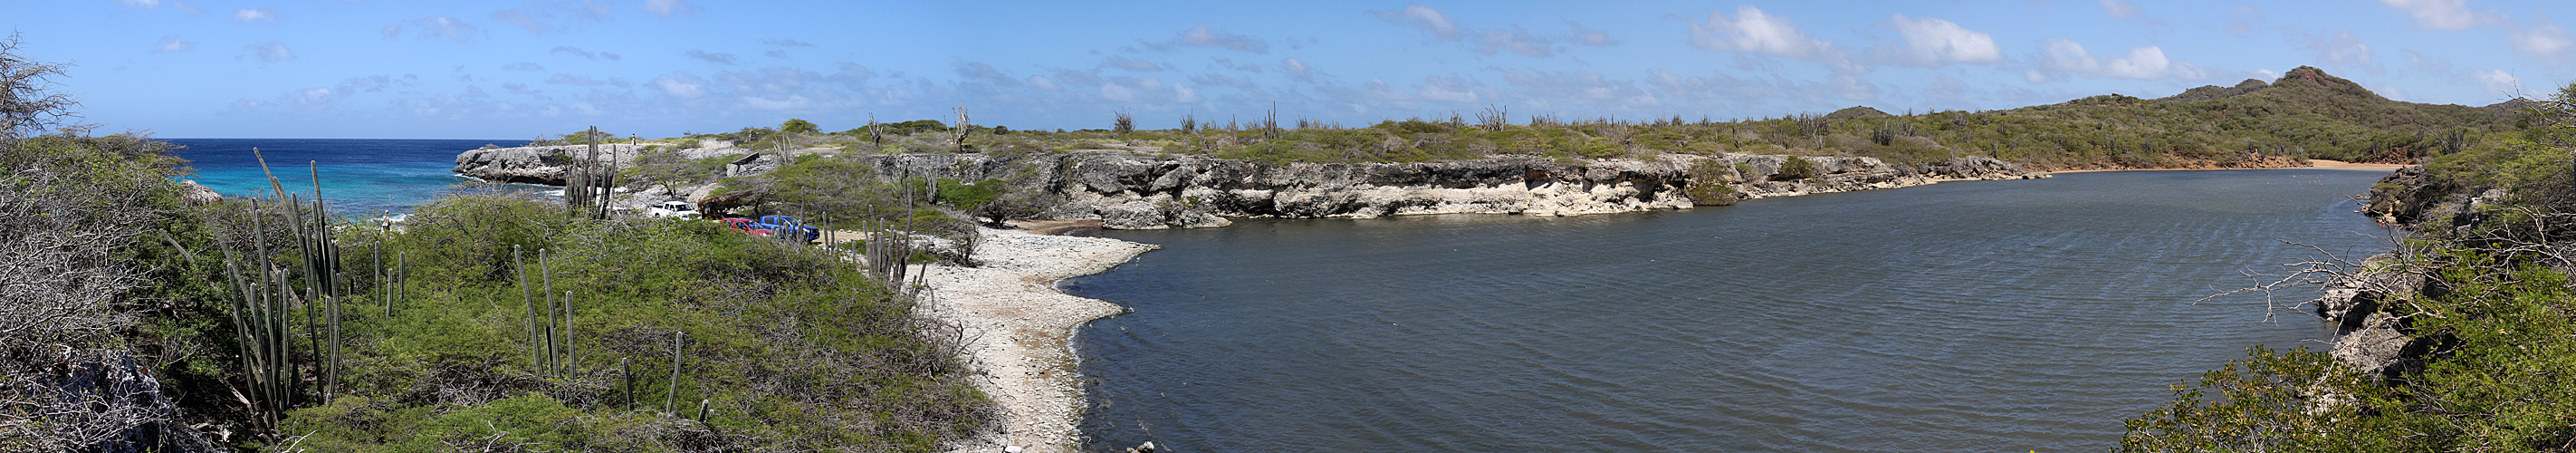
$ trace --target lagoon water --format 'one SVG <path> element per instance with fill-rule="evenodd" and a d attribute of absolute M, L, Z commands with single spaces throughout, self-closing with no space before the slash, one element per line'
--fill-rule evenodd
<path fill-rule="evenodd" d="M 2353 199 L 2384 173 L 2325 170 L 2069 173 L 2045 180 L 1952 183 L 1914 188 L 1756 200 L 1729 207 L 1565 218 L 1481 215 L 1422 216 L 1363 220 L 1248 220 L 1215 230 L 1113 231 L 1107 236 L 1165 246 L 1109 273 L 1065 281 L 1067 291 L 1134 309 L 1082 327 L 1077 341 L 1092 400 L 1083 428 L 1092 451 L 1112 451 L 1149 440 L 1177 451 L 2098 451 L 2115 445 L 2126 419 L 2171 399 L 2168 388 L 2259 346 L 2315 347 L 2332 332 L 2308 314 L 2284 310 L 2268 322 L 2263 294 L 2203 297 L 2259 282 L 2242 274 L 2319 256 L 2295 240 L 2355 259 L 2385 247 L 2385 231 L 2356 213 Z M 2288 305 L 2313 295 L 2303 291 L 2278 295 Z"/>

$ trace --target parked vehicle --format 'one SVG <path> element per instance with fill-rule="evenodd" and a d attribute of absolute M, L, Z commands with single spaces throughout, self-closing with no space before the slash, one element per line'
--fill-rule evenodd
<path fill-rule="evenodd" d="M 821 229 L 806 225 L 796 218 L 782 215 L 767 215 L 759 218 L 758 227 L 768 229 L 774 232 L 780 232 L 787 235 L 786 237 L 810 242 L 820 238 Z"/>
<path fill-rule="evenodd" d="M 763 237 L 769 237 L 774 236 L 776 230 L 767 227 L 752 219 L 746 218 L 725 218 L 720 220 L 729 229 Z"/>

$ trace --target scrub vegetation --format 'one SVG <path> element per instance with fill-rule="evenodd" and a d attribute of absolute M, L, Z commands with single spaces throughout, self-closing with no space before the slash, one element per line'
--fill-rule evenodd
<path fill-rule="evenodd" d="M 868 125 L 836 133 L 796 134 L 769 127 L 668 139 L 669 144 L 695 140 L 730 140 L 743 145 L 789 143 L 869 153 L 1032 153 L 1107 149 L 1244 159 L 1266 162 L 1418 162 L 1518 155 L 1563 158 L 1631 158 L 1667 154 L 1746 153 L 1875 157 L 1901 165 L 1972 156 L 1992 157 L 2036 169 L 2265 167 L 2301 165 L 2301 158 L 2399 164 L 2460 151 L 2489 138 L 2517 135 L 2532 126 L 2516 100 L 2485 107 L 2409 103 L 2382 98 L 2353 82 L 2302 66 L 2271 82 L 2248 80 L 2234 87 L 2206 86 L 2156 100 L 2111 93 L 2047 105 L 1992 111 L 1941 111 L 1892 115 L 1862 106 L 1830 113 L 1727 120 L 1676 117 L 1639 119 L 1565 118 L 1542 114 L 1520 117 L 1503 105 L 1478 112 L 1353 126 L 1308 119 L 1281 119 L 1275 110 L 1218 121 L 1198 113 L 1182 115 L 1177 129 L 1137 129 L 1135 113 L 1119 112 L 1099 129 L 1040 131 L 924 120 Z"/>
<path fill-rule="evenodd" d="M 598 217 L 576 207 L 494 195 L 459 195 L 428 202 L 398 227 L 338 216 L 326 210 L 330 186 L 299 182 L 303 168 L 280 165 L 270 193 L 221 199 L 195 196 L 171 179 L 188 171 L 161 143 L 136 135 L 89 136 L 87 127 L 59 124 L 73 103 L 44 89 L 60 68 L 8 57 L 15 40 L 0 43 L 0 75 L 7 75 L 6 134 L 0 142 L 0 280 L 0 451 L 926 451 L 986 427 L 994 407 L 973 386 L 958 352 L 960 330 L 914 313 L 915 293 L 903 277 L 904 239 L 868 241 L 878 267 L 847 259 L 856 252 L 759 238 L 705 221 Z"/>

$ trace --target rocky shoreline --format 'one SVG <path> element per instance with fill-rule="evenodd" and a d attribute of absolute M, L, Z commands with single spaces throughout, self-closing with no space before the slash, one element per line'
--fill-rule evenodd
<path fill-rule="evenodd" d="M 963 328 L 967 362 L 979 374 L 979 386 L 1004 413 L 984 435 L 942 447 L 948 452 L 1074 452 L 1083 446 L 1078 427 L 1085 404 L 1082 379 L 1069 343 L 1076 328 L 1086 322 L 1124 312 L 1125 308 L 1107 302 L 1068 295 L 1055 289 L 1061 279 L 1103 272 L 1160 246 L 1104 238 L 1038 235 L 1022 231 L 984 229 L 973 256 L 979 267 L 933 266 L 926 279 L 933 297 L 925 307 L 928 314 Z"/>
<path fill-rule="evenodd" d="M 1121 151 L 1084 151 L 1022 155 L 968 154 L 896 154 L 864 156 L 880 176 L 950 178 L 970 182 L 1009 177 L 1040 188 L 1059 201 L 1040 218 L 1058 220 L 1098 220 L 1108 229 L 1151 229 L 1225 226 L 1230 218 L 1369 218 L 1397 215 L 1474 213 L 1566 216 L 1688 208 L 1747 199 L 1918 186 L 1948 181 L 2024 179 L 2046 177 L 1988 157 L 1965 157 L 1917 165 L 1894 165 L 1869 157 L 1799 156 L 1728 153 L 1715 155 L 1668 154 L 1634 159 L 1570 159 L 1523 156 L 1419 163 L 1269 163 L 1198 156 L 1177 156 Z M 456 173 L 488 181 L 562 184 L 581 145 L 482 149 L 459 154 Z M 712 185 L 689 187 L 644 187 L 620 196 L 616 206 L 629 210 L 677 200 L 720 211 L 742 201 L 711 195 Z M 725 176 L 757 175 L 774 169 L 784 159 L 776 153 L 729 148 L 691 148 L 679 153 L 693 159 L 738 155 L 743 163 L 725 168 Z M 602 154 L 628 160 L 636 149 L 603 147 Z M 826 150 L 804 150 L 785 154 L 830 153 Z M 1806 170 L 1793 170 L 1792 162 L 1803 162 Z"/>

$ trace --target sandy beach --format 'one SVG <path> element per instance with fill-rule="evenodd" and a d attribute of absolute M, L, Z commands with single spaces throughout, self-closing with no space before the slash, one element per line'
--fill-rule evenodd
<path fill-rule="evenodd" d="M 936 299 L 927 307 L 931 314 L 964 327 L 967 358 L 979 374 L 979 386 L 1004 410 L 995 432 L 945 447 L 950 452 L 1005 452 L 1012 445 L 1024 452 L 1074 452 L 1082 446 L 1076 429 L 1083 411 L 1083 381 L 1068 343 L 1074 328 L 1088 321 L 1124 312 L 1122 307 L 1102 301 L 1066 295 L 1054 288 L 1060 279 L 1103 272 L 1158 246 L 1104 238 L 1040 235 L 1022 231 L 982 229 L 983 241 L 973 253 L 981 268 L 934 266 L 926 278 Z"/>

